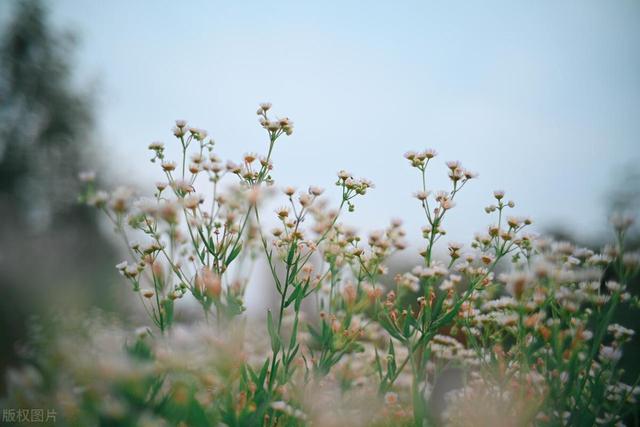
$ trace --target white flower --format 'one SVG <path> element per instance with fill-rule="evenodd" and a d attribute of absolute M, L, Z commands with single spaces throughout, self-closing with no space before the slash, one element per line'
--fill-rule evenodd
<path fill-rule="evenodd" d="M 622 350 L 609 346 L 602 346 L 599 355 L 601 360 L 605 362 L 607 361 L 612 362 L 617 362 L 622 356 Z"/>
<path fill-rule="evenodd" d="M 97 174 L 93 171 L 82 171 L 84 172 L 80 172 L 78 176 L 80 181 L 83 182 L 91 182 L 95 181 L 96 175 Z"/>
<path fill-rule="evenodd" d="M 384 397 L 385 404 L 389 405 L 393 405 L 397 403 L 398 401 L 398 397 L 397 393 L 393 392 L 387 392 Z"/>

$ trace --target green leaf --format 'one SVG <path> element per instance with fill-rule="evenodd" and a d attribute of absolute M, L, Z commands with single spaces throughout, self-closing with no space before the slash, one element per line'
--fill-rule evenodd
<path fill-rule="evenodd" d="M 401 335 L 395 324 L 394 325 L 386 314 L 379 315 L 379 322 L 384 329 L 392 336 L 402 342 L 406 339 Z"/>
<path fill-rule="evenodd" d="M 393 340 L 390 339 L 389 342 L 390 343 L 388 355 L 388 374 L 391 378 L 395 375 L 397 368 L 396 359 L 395 348 L 394 350 Z"/>
<path fill-rule="evenodd" d="M 298 352 L 299 350 L 299 345 L 298 343 L 289 354 L 287 357 L 287 365 L 291 364 L 291 363 Z"/>
<path fill-rule="evenodd" d="M 290 246 L 286 262 L 287 265 L 291 265 L 295 252 L 296 245 L 295 244 L 295 239 Z"/>
<path fill-rule="evenodd" d="M 301 305 L 302 301 L 308 294 L 306 293 L 308 288 L 309 288 L 309 283 L 308 280 L 304 287 L 300 286 L 301 290 L 296 298 L 294 308 L 296 312 L 299 312 Z"/>
<path fill-rule="evenodd" d="M 228 266 L 239 254 L 242 248 L 242 244 L 240 242 L 238 245 L 233 248 L 231 252 L 227 258 L 224 265 Z"/>
<path fill-rule="evenodd" d="M 216 252 L 214 243 L 212 239 L 212 238 L 207 239 L 202 231 L 202 230 L 199 226 L 198 229 L 198 233 L 202 239 L 203 242 L 208 252 L 209 251 L 214 257 L 216 256 Z"/>
<path fill-rule="evenodd" d="M 249 365 L 245 365 L 245 370 L 242 371 L 242 378 L 245 383 L 246 383 L 250 380 L 255 383 L 257 383 L 258 377 L 254 370 Z M 247 371 L 249 375 L 248 379 L 247 377 Z"/>
<path fill-rule="evenodd" d="M 243 301 L 239 298 L 234 296 L 228 295 L 227 299 L 228 305 L 227 309 L 227 313 L 232 316 L 236 316 L 241 314 L 245 311 L 245 307 L 243 305 Z"/>
<path fill-rule="evenodd" d="M 413 318 L 410 313 L 408 313 L 404 320 L 403 327 L 402 335 L 406 338 L 410 337 L 412 333 L 411 326 L 415 326 L 415 322 L 416 321 L 412 322 Z"/>
<path fill-rule="evenodd" d="M 288 307 L 297 297 L 300 293 L 302 288 L 299 286 L 298 285 L 287 299 L 285 303 L 285 307 Z"/>
<path fill-rule="evenodd" d="M 193 390 L 191 393 L 188 409 L 188 413 L 187 422 L 190 425 L 207 425 L 210 423 L 206 414 L 203 408 L 193 394 L 195 394 Z"/>
<path fill-rule="evenodd" d="M 437 318 L 440 313 L 446 296 L 446 292 L 439 292 L 436 298 L 436 301 L 431 314 L 431 319 L 433 319 Z"/>
<path fill-rule="evenodd" d="M 259 377 L 257 382 L 256 380 L 256 384 L 259 388 L 263 388 L 266 377 L 268 370 L 270 360 L 271 359 L 267 358 L 260 372 L 260 373 Z"/>
<path fill-rule="evenodd" d="M 314 328 L 310 325 L 307 325 L 307 328 L 311 334 L 317 341 L 321 341 L 322 340 L 322 336 L 320 332 L 319 332 Z"/>
<path fill-rule="evenodd" d="M 298 317 L 296 316 L 294 320 L 294 323 L 292 331 L 289 345 L 289 349 L 293 348 L 296 342 L 297 338 L 298 321 Z"/>
<path fill-rule="evenodd" d="M 276 360 L 276 361 L 273 366 L 273 370 L 270 372 L 269 379 L 269 387 L 271 388 L 272 385 L 275 384 L 274 380 L 277 374 L 279 366 L 280 366 L 280 360 Z"/>
<path fill-rule="evenodd" d="M 174 314 L 174 301 L 170 299 L 166 299 L 162 300 L 161 305 L 163 306 L 164 310 L 164 319 L 167 327 L 171 326 L 173 322 Z"/>
<path fill-rule="evenodd" d="M 162 376 L 155 378 L 152 383 L 150 387 L 150 388 L 146 402 L 148 403 L 153 402 L 165 381 L 166 375 L 162 375 Z"/>
<path fill-rule="evenodd" d="M 274 324 L 272 315 L 270 310 L 268 310 L 268 330 L 271 340 L 271 347 L 274 354 L 278 352 L 281 346 L 281 341 Z"/>
<path fill-rule="evenodd" d="M 374 347 L 375 355 L 375 365 L 376 369 L 381 381 L 383 378 L 383 373 L 381 364 L 377 348 Z"/>

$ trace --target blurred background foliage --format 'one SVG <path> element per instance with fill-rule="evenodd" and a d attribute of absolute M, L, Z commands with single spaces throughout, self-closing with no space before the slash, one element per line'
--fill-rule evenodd
<path fill-rule="evenodd" d="M 631 251 L 640 249 L 640 235 L 638 231 L 638 210 L 640 206 L 640 170 L 633 163 L 629 167 L 621 168 L 618 176 L 612 177 L 611 184 L 612 191 L 602 199 L 609 208 L 609 216 L 618 213 L 626 213 L 636 218 L 636 224 L 626 239 L 626 248 Z M 624 376 L 625 381 L 632 383 L 640 376 L 640 366 L 637 362 L 640 358 L 640 319 L 637 315 L 637 311 L 626 305 L 621 305 L 616 312 L 614 321 L 637 332 L 625 349 L 625 355 L 620 362 L 625 371 Z M 574 242 L 576 245 L 589 248 L 595 251 L 601 251 L 604 246 L 611 243 L 614 239 L 613 234 L 590 239 L 583 237 L 592 235 L 587 229 L 582 236 L 571 233 L 560 227 L 550 227 L 545 231 L 548 235 L 556 240 Z M 628 290 L 634 296 L 640 295 L 640 277 L 636 276 L 629 285 Z M 604 280 L 617 280 L 609 271 L 605 276 Z"/>
<path fill-rule="evenodd" d="M 0 46 L 0 232 L 2 242 L 0 249 L 0 371 L 4 373 L 7 365 L 16 361 L 16 343 L 24 336 L 26 321 L 32 315 L 45 313 L 50 309 L 96 305 L 109 309 L 114 308 L 109 289 L 114 277 L 115 252 L 105 235 L 101 233 L 95 212 L 77 203 L 78 185 L 77 174 L 93 161 L 89 159 L 96 142 L 94 131 L 94 96 L 90 91 L 78 89 L 73 81 L 73 51 L 76 40 L 73 35 L 55 31 L 49 23 L 47 9 L 39 0 L 15 2 L 13 16 L 2 32 Z"/>

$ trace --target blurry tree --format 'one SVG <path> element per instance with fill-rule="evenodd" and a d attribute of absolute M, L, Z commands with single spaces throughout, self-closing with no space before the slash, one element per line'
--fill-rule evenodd
<path fill-rule="evenodd" d="M 610 204 L 612 213 L 616 212 L 637 213 L 640 209 L 640 169 L 636 167 L 639 159 L 635 159 L 625 167 L 621 167 L 620 175 L 614 186 L 614 190 L 610 194 Z"/>
<path fill-rule="evenodd" d="M 73 89 L 68 59 L 73 41 L 70 35 L 57 35 L 48 28 L 44 6 L 38 1 L 25 1 L 17 4 L 16 14 L 0 46 L 0 149 L 0 193 L 11 197 L 15 208 L 34 226 L 40 229 L 46 228 L 56 221 L 92 221 L 74 204 L 77 174 L 81 166 L 81 145 L 90 138 L 93 125 L 92 109 L 89 96 Z"/>
<path fill-rule="evenodd" d="M 92 97 L 74 87 L 70 58 L 75 40 L 71 35 L 56 32 L 49 26 L 47 8 L 38 0 L 15 2 L 14 13 L 0 40 L 0 237 L 0 287 L 3 296 L 0 300 L 0 374 L 13 357 L 15 344 L 23 332 L 28 315 L 46 313 L 47 309 L 69 304 L 85 305 L 108 301 L 106 285 L 112 277 L 114 255 L 108 242 L 99 232 L 95 213 L 76 202 L 79 188 L 76 175 L 82 170 L 94 138 L 94 127 Z"/>

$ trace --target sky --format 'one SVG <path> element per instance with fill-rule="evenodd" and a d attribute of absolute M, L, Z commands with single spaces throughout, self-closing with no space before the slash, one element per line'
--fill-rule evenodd
<path fill-rule="evenodd" d="M 450 240 L 467 241 L 491 221 L 483 211 L 494 189 L 503 189 L 516 203 L 515 214 L 532 216 L 539 230 L 559 225 L 583 237 L 595 236 L 605 228 L 608 196 L 628 169 L 638 167 L 640 144 L 640 1 L 486 1 L 324 2 L 104 1 L 57 0 L 49 3 L 56 27 L 75 31 L 81 37 L 76 56 L 78 82 L 98 88 L 98 131 L 101 155 L 125 183 L 134 178 L 152 183 L 157 176 L 149 160 L 148 143 L 157 139 L 174 145 L 170 129 L 178 117 L 207 130 L 215 139 L 221 157 L 239 160 L 244 152 L 264 152 L 267 141 L 254 113 L 259 102 L 272 101 L 274 113 L 295 120 L 294 135 L 277 142 L 274 178 L 282 185 L 322 185 L 330 195 L 339 168 L 370 179 L 377 185 L 344 220 L 364 230 L 384 227 L 392 217 L 402 217 L 413 236 L 425 222 L 413 193 L 419 186 L 419 177 L 402 156 L 405 151 L 435 148 L 440 154 L 428 174 L 428 184 L 433 190 L 448 189 L 444 161 L 457 160 L 480 176 L 463 190 L 445 225 Z"/>

